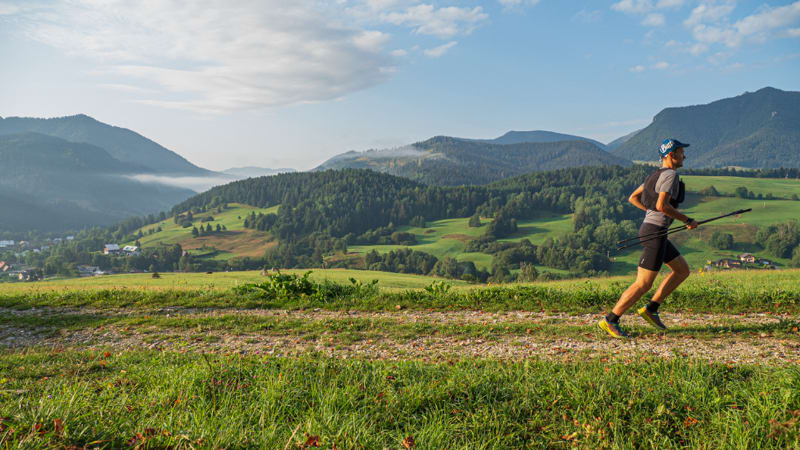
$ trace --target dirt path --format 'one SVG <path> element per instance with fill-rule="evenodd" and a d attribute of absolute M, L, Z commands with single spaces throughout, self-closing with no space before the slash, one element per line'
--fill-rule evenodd
<path fill-rule="evenodd" d="M 638 336 L 624 341 L 615 340 L 599 332 L 593 324 L 600 318 L 595 314 L 579 314 L 527 312 L 488 313 L 476 311 L 436 312 L 412 311 L 382 312 L 357 312 L 215 309 L 103 310 L 45 308 L 24 310 L 0 309 L 0 317 L 12 318 L 0 326 L 0 349 L 22 349 L 33 346 L 64 348 L 111 348 L 116 351 L 145 348 L 172 351 L 195 351 L 287 356 L 313 352 L 338 358 L 449 360 L 467 358 L 498 358 L 518 361 L 527 358 L 538 358 L 557 361 L 573 361 L 612 358 L 636 359 L 644 357 L 673 358 L 691 358 L 733 364 L 800 364 L 800 335 L 797 316 L 758 314 L 741 315 L 723 314 L 664 313 L 664 321 L 671 330 L 666 333 L 640 332 Z M 492 330 L 515 324 L 542 325 L 547 332 L 527 334 L 497 333 L 477 338 L 469 333 L 443 336 L 439 333 L 398 337 L 373 333 L 368 336 L 345 336 L 332 330 L 313 335 L 274 335 L 218 329 L 204 330 L 200 336 L 197 330 L 143 326 L 134 328 L 112 325 L 106 327 L 40 328 L 15 324 L 14 317 L 20 317 L 20 324 L 28 317 L 52 319 L 57 325 L 59 318 L 86 314 L 107 317 L 128 316 L 132 317 L 161 316 L 188 318 L 235 316 L 314 321 L 369 319 L 389 321 L 394 324 L 425 324 L 433 326 L 480 325 Z M 624 324 L 643 325 L 640 318 L 626 316 Z M 739 331 L 729 330 L 735 325 Z M 777 325 L 781 332 L 774 332 Z"/>

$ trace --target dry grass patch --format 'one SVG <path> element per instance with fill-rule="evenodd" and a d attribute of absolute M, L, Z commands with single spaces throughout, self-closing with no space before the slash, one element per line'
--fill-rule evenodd
<path fill-rule="evenodd" d="M 272 240 L 271 236 L 267 233 L 254 230 L 244 230 L 242 231 L 227 231 L 207 236 L 201 236 L 184 240 L 179 243 L 186 250 L 198 249 L 204 247 L 213 247 L 222 251 L 233 253 L 237 256 L 261 257 L 266 250 L 277 245 L 277 241 Z"/>

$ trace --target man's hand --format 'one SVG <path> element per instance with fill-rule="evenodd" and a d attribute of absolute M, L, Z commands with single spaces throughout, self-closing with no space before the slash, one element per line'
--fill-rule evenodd
<path fill-rule="evenodd" d="M 687 229 L 694 229 L 698 227 L 699 225 L 696 220 L 689 218 L 689 220 L 686 224 Z"/>

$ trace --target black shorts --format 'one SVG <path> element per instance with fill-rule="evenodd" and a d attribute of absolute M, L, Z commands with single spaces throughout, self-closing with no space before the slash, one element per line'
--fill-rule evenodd
<path fill-rule="evenodd" d="M 652 239 L 641 242 L 649 237 L 641 238 L 641 236 L 648 235 L 652 238 L 652 234 L 661 231 L 665 232 L 669 228 L 647 223 L 643 223 L 639 230 L 640 241 L 643 248 L 643 252 L 639 262 L 639 267 L 658 272 L 661 268 L 663 263 L 672 261 L 681 254 L 669 239 L 665 236 L 656 239 Z"/>

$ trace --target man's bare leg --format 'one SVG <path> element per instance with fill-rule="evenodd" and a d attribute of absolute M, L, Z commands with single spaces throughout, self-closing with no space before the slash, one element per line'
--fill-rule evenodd
<path fill-rule="evenodd" d="M 690 269 L 686 260 L 680 255 L 667 263 L 666 264 L 673 270 L 661 283 L 652 298 L 652 302 L 661 303 L 669 295 L 685 280 L 690 276 Z"/>
<path fill-rule="evenodd" d="M 621 316 L 645 294 L 651 289 L 652 285 L 659 272 L 639 267 L 638 266 L 637 279 L 630 287 L 625 290 L 612 310 L 615 315 Z"/>

